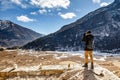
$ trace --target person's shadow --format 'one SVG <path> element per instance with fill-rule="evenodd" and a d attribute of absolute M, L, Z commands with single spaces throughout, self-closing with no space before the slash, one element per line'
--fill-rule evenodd
<path fill-rule="evenodd" d="M 88 70 L 88 68 L 84 68 L 83 75 L 83 80 L 97 80 L 97 77 L 96 79 L 94 72 L 93 74 L 93 70 Z"/>

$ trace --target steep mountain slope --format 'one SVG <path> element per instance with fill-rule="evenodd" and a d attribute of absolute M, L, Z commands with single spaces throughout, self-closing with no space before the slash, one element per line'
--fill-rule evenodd
<path fill-rule="evenodd" d="M 22 48 L 29 49 L 47 50 L 79 50 L 83 48 L 83 42 L 82 44 L 81 39 L 85 31 L 86 32 L 87 30 L 91 30 L 93 33 L 95 37 L 95 49 L 100 50 L 119 50 L 120 48 L 120 33 L 119 35 L 120 31 L 120 0 L 115 0 L 113 3 L 105 7 L 100 8 L 88 14 L 75 22 L 72 23 L 68 25 L 63 26 L 61 29 L 54 33 L 44 37 L 38 39 L 30 43 L 29 43 Z"/>
<path fill-rule="evenodd" d="M 0 20 L 0 46 L 11 47 L 16 46 L 20 46 L 24 45 L 29 42 L 34 40 L 42 36 L 42 34 L 37 33 L 29 29 L 25 28 L 10 21 L 6 20 Z"/>

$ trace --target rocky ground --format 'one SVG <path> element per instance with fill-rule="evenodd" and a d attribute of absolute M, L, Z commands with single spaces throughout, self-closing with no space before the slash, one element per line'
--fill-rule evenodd
<path fill-rule="evenodd" d="M 88 68 L 84 68 L 82 67 L 84 60 L 84 58 L 82 54 L 80 53 L 76 54 L 67 52 L 62 52 L 40 51 L 22 50 L 6 50 L 4 51 L 0 51 L 0 80 L 120 80 L 120 57 L 115 57 L 111 56 L 107 57 L 98 56 L 94 56 L 95 65 L 95 69 L 93 70 L 90 69 L 90 63 Z"/>

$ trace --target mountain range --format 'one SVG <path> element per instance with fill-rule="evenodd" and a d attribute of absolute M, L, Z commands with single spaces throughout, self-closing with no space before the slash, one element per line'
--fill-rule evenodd
<path fill-rule="evenodd" d="M 12 22 L 8 20 L 0 20 L 0 46 L 5 47 L 11 47 L 18 46 L 22 46 L 29 42 L 34 40 L 42 36 L 43 36 L 43 35 L 31 30 L 21 26 Z"/>
<path fill-rule="evenodd" d="M 81 40 L 83 36 L 83 35 L 86 31 L 91 30 L 93 35 L 95 36 L 94 42 L 95 40 L 94 48 L 95 50 L 106 51 L 114 51 L 114 52 L 118 51 L 120 52 L 120 34 L 120 0 L 115 0 L 114 2 L 109 5 L 105 7 L 100 8 L 94 11 L 89 13 L 83 17 L 72 23 L 64 26 L 59 30 L 54 33 L 48 35 L 31 42 L 23 46 L 24 49 L 28 49 L 43 50 L 49 50 L 56 51 L 54 50 L 67 51 L 74 51 L 83 50 L 84 44 Z"/>

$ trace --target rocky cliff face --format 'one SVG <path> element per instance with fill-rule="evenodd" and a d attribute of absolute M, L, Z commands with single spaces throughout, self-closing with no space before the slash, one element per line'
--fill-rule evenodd
<path fill-rule="evenodd" d="M 24 46 L 25 49 L 30 49 L 30 48 L 34 49 L 43 50 L 79 50 L 83 48 L 83 42 L 82 44 L 81 39 L 83 35 L 83 33 L 87 31 L 87 30 L 91 30 L 93 33 L 95 37 L 95 49 L 98 50 L 110 50 L 119 51 L 120 47 L 120 33 L 119 35 L 120 31 L 120 0 L 115 0 L 113 3 L 105 7 L 100 8 L 94 11 L 89 13 L 75 22 L 72 23 L 64 26 L 61 29 L 54 33 L 49 35 L 42 38 L 40 38 Z"/>
<path fill-rule="evenodd" d="M 12 22 L 7 20 L 2 21 L 1 19 L 0 22 L 0 46 L 8 47 L 19 46 L 25 45 L 27 42 L 34 40 L 42 36 L 42 35 L 31 30 L 23 27 Z"/>

